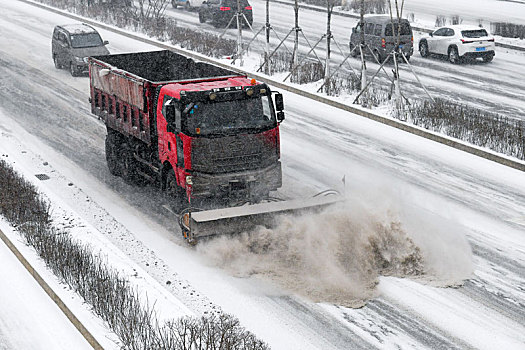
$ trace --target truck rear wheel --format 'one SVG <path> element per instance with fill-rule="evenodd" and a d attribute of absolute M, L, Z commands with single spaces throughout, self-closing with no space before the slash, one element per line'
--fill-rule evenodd
<path fill-rule="evenodd" d="M 140 183 L 137 172 L 137 167 L 138 165 L 133 155 L 133 151 L 129 144 L 123 143 L 121 145 L 119 157 L 119 171 L 122 177 L 126 183 L 133 184 L 138 184 Z"/>
<path fill-rule="evenodd" d="M 118 158 L 117 146 L 118 148 L 117 138 L 115 134 L 112 130 L 108 129 L 108 132 L 106 136 L 105 143 L 105 147 L 106 159 L 109 171 L 112 175 L 116 176 L 120 176 L 120 168 Z"/>

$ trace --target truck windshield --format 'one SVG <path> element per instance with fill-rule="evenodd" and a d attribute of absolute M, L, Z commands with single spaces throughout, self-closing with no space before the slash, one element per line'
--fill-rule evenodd
<path fill-rule="evenodd" d="M 272 112 L 269 99 L 266 95 L 260 98 L 248 99 L 211 103 L 192 103 L 181 107 L 186 111 L 185 128 L 188 133 L 194 135 L 219 135 L 234 134 L 240 131 L 246 131 L 244 132 L 267 130 L 276 126 L 276 120 Z"/>
<path fill-rule="evenodd" d="M 71 43 L 73 48 L 80 48 L 100 46 L 104 44 L 103 43 L 101 37 L 96 33 L 84 33 L 86 34 L 81 34 L 71 35 Z"/>

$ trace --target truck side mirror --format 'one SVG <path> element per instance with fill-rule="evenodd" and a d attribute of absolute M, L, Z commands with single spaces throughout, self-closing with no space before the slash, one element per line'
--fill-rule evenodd
<path fill-rule="evenodd" d="M 277 114 L 277 120 L 280 124 L 283 120 L 284 122 L 285 116 L 284 111 L 278 111 Z"/>
<path fill-rule="evenodd" d="M 279 112 L 284 110 L 284 104 L 283 95 L 280 93 L 276 93 L 275 96 L 275 106 L 277 111 Z"/>

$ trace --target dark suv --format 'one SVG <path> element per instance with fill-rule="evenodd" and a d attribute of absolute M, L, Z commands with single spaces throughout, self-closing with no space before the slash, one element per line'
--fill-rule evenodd
<path fill-rule="evenodd" d="M 83 23 L 81 24 L 72 24 L 56 26 L 53 32 L 52 43 L 52 56 L 56 69 L 68 68 L 72 76 L 88 73 L 88 56 L 106 55 L 110 53 L 105 46 L 109 41 L 102 41 L 98 32 L 92 27 Z"/>
<path fill-rule="evenodd" d="M 237 11 L 237 0 L 208 0 L 203 2 L 199 9 L 199 20 L 201 24 L 209 20 L 214 26 L 223 28 L 226 27 L 231 20 L 230 28 L 235 28 L 237 24 L 236 20 L 234 17 Z M 253 23 L 252 7 L 247 0 L 240 0 L 240 7 L 242 12 L 246 18 L 246 20 L 244 18 L 240 19 L 244 26 L 247 26 L 246 22 L 247 21 L 251 27 Z"/>

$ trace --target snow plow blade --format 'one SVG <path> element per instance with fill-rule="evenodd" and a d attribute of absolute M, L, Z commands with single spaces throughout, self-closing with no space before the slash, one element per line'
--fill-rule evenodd
<path fill-rule="evenodd" d="M 238 233 L 250 230 L 259 225 L 268 227 L 272 225 L 276 216 L 286 214 L 295 214 L 307 211 L 317 211 L 334 204 L 343 201 L 343 197 L 339 195 L 327 195 L 325 196 L 318 196 L 307 199 L 301 199 L 285 201 L 268 202 L 250 205 L 200 211 L 191 211 L 187 210 L 180 215 L 180 224 L 183 235 L 190 244 L 195 244 L 199 237 L 227 234 Z"/>

